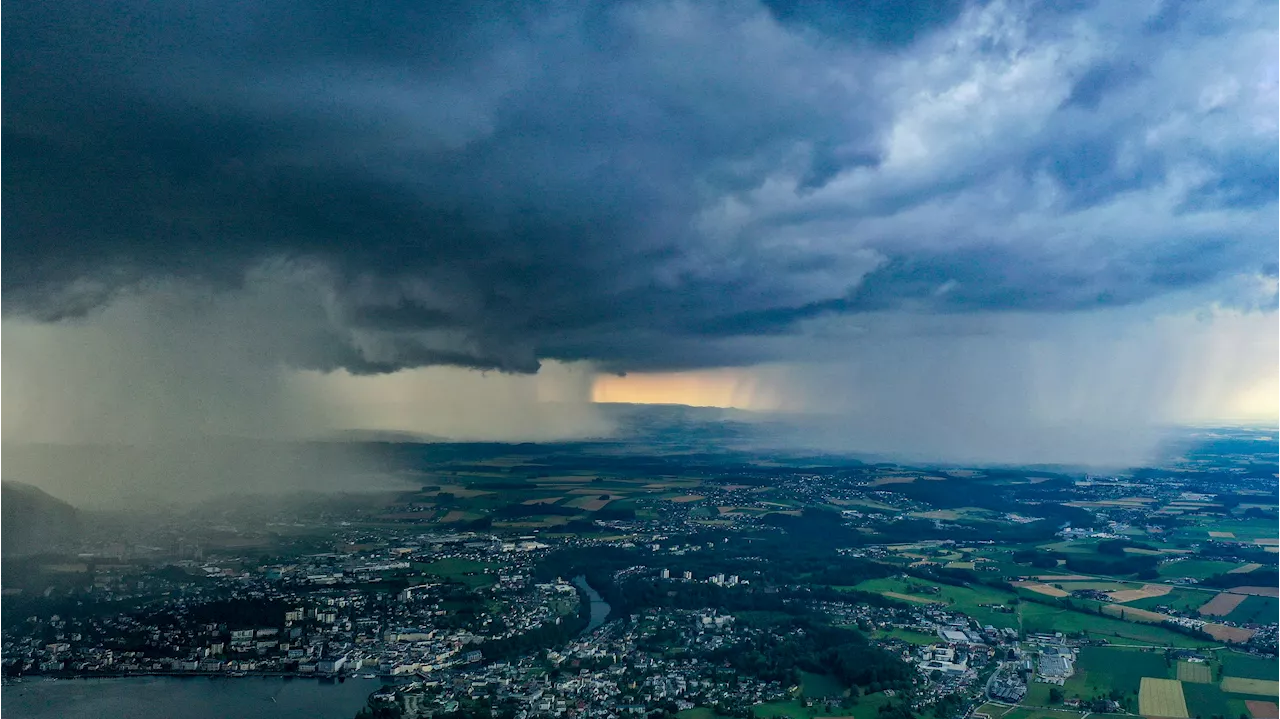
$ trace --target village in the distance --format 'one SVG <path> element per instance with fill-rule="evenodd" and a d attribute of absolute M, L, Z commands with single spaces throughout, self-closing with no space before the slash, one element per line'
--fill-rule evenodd
<path fill-rule="evenodd" d="M 1198 430 L 1167 464 L 1108 473 L 1045 467 L 928 466 L 618 441 L 531 445 L 429 443 L 384 445 L 406 469 L 404 491 L 220 498 L 176 514 L 146 517 L 76 509 L 29 485 L 4 483 L 3 674 L 7 691 L 52 679 L 154 675 L 223 679 L 268 676 L 299 682 L 366 682 L 370 690 L 360 716 L 506 719 L 655 717 L 1068 719 L 1093 714 L 1209 719 L 1277 719 L 1277 443 L 1273 431 Z"/>

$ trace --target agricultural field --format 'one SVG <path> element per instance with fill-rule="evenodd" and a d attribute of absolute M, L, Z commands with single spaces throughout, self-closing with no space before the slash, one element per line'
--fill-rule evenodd
<path fill-rule="evenodd" d="M 1014 710 L 1014 707 L 1005 704 L 987 703 L 978 707 L 974 712 L 973 717 L 987 716 L 991 719 L 1000 719 L 1006 714 Z"/>
<path fill-rule="evenodd" d="M 916 579 L 904 580 L 896 578 L 885 578 L 865 581 L 855 587 L 860 590 L 874 592 L 901 599 L 906 598 L 919 603 L 930 602 L 943 603 L 978 620 L 982 625 L 991 624 L 998 627 L 1017 627 L 1017 618 L 1014 613 L 997 611 L 988 605 L 1005 606 L 1016 597 L 1011 594 L 987 587 L 961 587 L 932 583 Z"/>
<path fill-rule="evenodd" d="M 1166 594 L 1128 602 L 1123 606 L 1139 609 L 1158 611 L 1164 607 L 1188 613 L 1194 613 L 1216 595 L 1211 591 L 1176 588 Z"/>
<path fill-rule="evenodd" d="M 1017 707 L 1002 715 L 993 715 L 993 719 L 998 716 L 1002 719 L 1080 719 L 1081 712 L 1065 709 L 1054 709 Z M 1090 716 L 1102 717 L 1113 716 L 1102 714 L 1094 714 Z"/>
<path fill-rule="evenodd" d="M 1277 527 L 1274 520 L 1256 519 L 1217 519 L 1201 523 L 1199 527 L 1183 531 L 1194 535 L 1198 529 L 1201 537 L 1207 536 L 1209 532 L 1228 533 L 1236 540 L 1251 541 L 1273 539 L 1277 538 Z"/>
<path fill-rule="evenodd" d="M 1161 577 L 1174 578 L 1180 577 L 1196 579 L 1202 579 L 1219 574 L 1225 573 L 1242 565 L 1236 563 L 1210 560 L 1188 559 L 1160 565 L 1157 570 Z"/>
<path fill-rule="evenodd" d="M 1068 679 L 1064 687 L 1067 693 L 1082 697 L 1107 696 L 1113 691 L 1136 698 L 1143 677 L 1169 678 L 1172 673 L 1162 651 L 1147 651 L 1123 648 L 1086 646 L 1079 651 L 1075 675 Z"/>
<path fill-rule="evenodd" d="M 1041 545 L 1037 548 L 1047 552 L 1057 552 L 1071 554 L 1096 554 L 1097 544 L 1097 540 L 1067 540 Z"/>
<path fill-rule="evenodd" d="M 897 639 L 910 644 L 922 646 L 928 646 L 939 642 L 939 637 L 935 635 L 903 629 L 894 628 L 886 631 L 882 630 L 873 633 L 872 637 L 876 639 Z"/>
<path fill-rule="evenodd" d="M 1187 701 L 1187 710 L 1190 715 L 1207 717 L 1212 716 L 1230 716 L 1237 719 L 1243 707 L 1236 707 L 1236 711 L 1231 710 L 1234 701 L 1215 684 L 1211 683 L 1206 684 L 1193 682 L 1183 682 L 1183 699 Z"/>
<path fill-rule="evenodd" d="M 942 599 L 928 598 L 917 595 L 911 595 L 890 591 L 879 592 L 884 596 L 906 602 L 924 604 L 941 604 L 945 603 Z"/>
<path fill-rule="evenodd" d="M 1274 701 L 1245 700 L 1246 708 L 1250 716 L 1254 719 L 1280 719 L 1280 709 Z"/>
<path fill-rule="evenodd" d="M 1278 695 L 1278 687 L 1280 683 L 1275 679 L 1261 679 L 1226 676 L 1221 683 L 1221 687 L 1224 692 L 1257 696 L 1267 696 L 1274 697 Z"/>
<path fill-rule="evenodd" d="M 1139 712 L 1148 717 L 1165 717 L 1186 719 L 1189 715 L 1181 683 L 1177 680 L 1143 677 L 1141 683 L 1139 694 Z"/>
<path fill-rule="evenodd" d="M 1256 656 L 1229 651 L 1218 652 L 1217 659 L 1221 662 L 1223 675 L 1227 676 L 1260 679 L 1276 679 L 1280 672 L 1280 663 L 1275 659 L 1266 659 Z"/>
<path fill-rule="evenodd" d="M 456 581 L 472 587 L 479 587 L 488 586 L 496 583 L 496 576 L 484 573 L 486 569 L 494 569 L 495 565 L 467 559 L 453 558 L 446 558 L 422 566 L 422 570 L 446 580 Z"/>
<path fill-rule="evenodd" d="M 590 512 L 595 512 L 600 510 L 616 499 L 621 499 L 622 495 L 604 493 L 592 496 L 583 496 L 572 499 L 565 503 L 566 506 L 575 507 L 583 509 Z"/>
<path fill-rule="evenodd" d="M 1059 586 L 1068 592 L 1088 590 L 1093 590 L 1107 592 L 1113 592 L 1140 588 L 1141 584 L 1117 581 L 1056 581 L 1050 582 L 1055 586 Z"/>
<path fill-rule="evenodd" d="M 945 509 L 910 513 L 911 516 L 928 519 L 935 519 L 947 521 L 967 520 L 974 521 L 990 521 L 999 517 L 998 513 L 988 510 L 972 507 L 962 507 L 953 509 Z"/>
<path fill-rule="evenodd" d="M 1255 632 L 1249 629 L 1236 627 L 1215 623 L 1207 623 L 1201 628 L 1204 632 L 1221 641 L 1235 643 L 1243 643 L 1249 641 Z"/>
<path fill-rule="evenodd" d="M 788 701 L 772 702 L 751 706 L 752 714 L 759 719 L 779 719 L 784 716 L 793 719 L 817 719 L 831 716 L 833 712 L 816 706 L 806 707 L 797 699 Z M 879 708 L 890 701 L 880 693 L 858 698 L 858 703 L 849 709 L 835 710 L 841 719 L 877 719 Z M 710 716 L 705 715 L 694 719 L 710 719 Z"/>
<path fill-rule="evenodd" d="M 1177 677 L 1179 681 L 1203 684 L 1208 684 L 1213 682 L 1213 673 L 1212 668 L 1208 663 L 1202 662 L 1197 662 L 1179 661 L 1177 667 Z"/>
<path fill-rule="evenodd" d="M 1249 596 L 1226 618 L 1232 621 L 1247 624 L 1274 624 L 1280 616 L 1280 599 L 1264 596 Z"/>
<path fill-rule="evenodd" d="M 1280 596 L 1280 588 L 1273 586 L 1239 586 L 1231 589 L 1232 592 L 1242 594 L 1275 598 Z"/>
<path fill-rule="evenodd" d="M 884 578 L 862 582 L 854 588 L 914 603 L 939 603 L 966 614 L 984 625 L 1018 628 L 1019 611 L 1024 629 L 1029 632 L 1058 631 L 1069 633 L 1085 633 L 1092 637 L 1162 646 L 1185 647 L 1209 646 L 1211 642 L 1175 632 L 1162 627 L 1100 615 L 1089 611 L 1081 611 L 1025 600 L 1015 605 L 1016 595 L 985 586 L 959 587 L 914 579 Z M 1146 615 L 1151 613 L 1137 610 L 1125 614 Z"/>
<path fill-rule="evenodd" d="M 1170 592 L 1172 588 L 1168 585 L 1160 584 L 1146 584 L 1138 588 L 1128 589 L 1112 592 L 1108 594 L 1112 601 L 1118 603 L 1124 603 L 1164 596 Z"/>
<path fill-rule="evenodd" d="M 1027 686 L 1027 693 L 1021 703 L 1031 706 L 1046 706 L 1051 705 L 1050 696 L 1051 689 L 1056 688 L 1044 683 L 1038 682 L 1033 682 Z"/>
<path fill-rule="evenodd" d="M 1070 592 L 1058 588 L 1049 584 L 1038 582 L 1025 581 L 1023 582 L 1013 582 L 1014 586 L 1033 592 L 1053 597 L 1065 597 L 1070 596 Z"/>
<path fill-rule="evenodd" d="M 1201 616 L 1224 617 L 1233 613 L 1237 607 L 1245 601 L 1246 595 L 1223 592 L 1218 594 L 1198 608 L 1198 612 Z"/>
<path fill-rule="evenodd" d="M 1122 605 L 1111 604 L 1102 606 L 1103 613 L 1126 621 L 1157 624 L 1165 622 L 1168 616 L 1147 610 L 1129 607 Z"/>

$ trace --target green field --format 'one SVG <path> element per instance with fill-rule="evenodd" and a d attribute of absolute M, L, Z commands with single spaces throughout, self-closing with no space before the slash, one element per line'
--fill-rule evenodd
<path fill-rule="evenodd" d="M 1141 643 L 1164 646 L 1189 647 L 1209 646 L 1213 643 L 1171 631 L 1159 626 L 1125 621 L 1092 613 L 1081 603 L 1081 611 L 1022 599 L 1020 606 L 1023 627 L 1028 632 L 1043 632 L 1086 633 L 1090 636 L 1131 643 Z M 977 620 L 980 624 L 1015 628 L 1019 625 L 1017 612 L 1003 612 L 985 605 L 1015 606 L 1010 604 L 1018 595 L 979 585 L 964 587 L 931 583 L 918 579 L 881 578 L 860 583 L 854 588 L 865 591 L 898 594 L 921 601 L 940 602 Z M 937 586 L 938 594 L 913 591 L 923 586 Z"/>
<path fill-rule="evenodd" d="M 1230 715 L 1230 698 L 1214 684 L 1193 683 L 1184 681 L 1182 687 L 1187 708 L 1190 715 L 1194 717 L 1207 717 L 1219 716 L 1239 717 L 1239 712 Z"/>
<path fill-rule="evenodd" d="M 1211 646 L 1215 643 L 1174 632 L 1158 625 L 1132 622 L 1082 611 L 1076 611 L 1034 602 L 1024 602 L 1022 609 L 1024 625 L 1027 632 L 1045 632 L 1060 631 L 1066 633 L 1084 633 L 1091 637 L 1104 638 L 1116 643 L 1138 643 L 1186 648 Z"/>
<path fill-rule="evenodd" d="M 496 583 L 496 576 L 484 573 L 485 569 L 495 569 L 495 565 L 468 559 L 454 558 L 445 558 L 423 566 L 421 570 L 435 575 L 443 579 L 459 582 L 474 588 L 488 586 Z"/>
<path fill-rule="evenodd" d="M 1212 668 L 1209 664 L 1201 662 L 1196 663 L 1184 661 L 1179 661 L 1177 667 L 1177 678 L 1185 683 L 1189 683 L 1209 684 L 1213 682 L 1213 673 Z"/>
<path fill-rule="evenodd" d="M 977 620 L 983 625 L 990 624 L 997 627 L 1017 627 L 1016 614 L 999 612 L 980 605 L 987 604 L 1004 605 L 1016 597 L 1012 594 L 984 586 L 962 587 L 931 583 L 917 579 L 901 580 L 896 577 L 864 581 L 855 587 L 860 590 L 880 593 L 889 592 L 918 598 L 922 600 L 938 601 Z M 938 594 L 913 593 L 912 588 L 920 586 L 937 586 Z"/>
<path fill-rule="evenodd" d="M 1280 601 L 1272 597 L 1249 596 L 1226 617 L 1230 621 L 1242 623 L 1275 623 L 1280 613 Z"/>
<path fill-rule="evenodd" d="M 1019 706 L 1013 709 L 998 719 L 1080 719 L 1081 715 L 1080 711 L 1032 708 Z M 1097 714 L 1090 714 L 1094 717 L 1109 717 L 1115 715 Z"/>
<path fill-rule="evenodd" d="M 887 639 L 891 638 L 900 640 L 909 644 L 926 646 L 940 642 L 938 635 L 929 634 L 903 629 L 894 628 L 886 631 L 882 630 L 874 632 L 872 636 L 877 639 Z"/>
<path fill-rule="evenodd" d="M 1280 663 L 1275 659 L 1264 659 L 1260 657 L 1228 651 L 1218 652 L 1218 658 L 1221 662 L 1223 675 L 1243 678 L 1275 680 L 1280 672 Z"/>
<path fill-rule="evenodd" d="M 1049 698 L 1050 691 L 1057 688 L 1047 684 L 1039 682 L 1034 682 L 1028 685 L 1027 692 L 1022 703 L 1031 706 L 1048 706 L 1053 704 Z"/>
<path fill-rule="evenodd" d="M 1245 701 L 1252 699 L 1274 701 L 1274 697 L 1236 695 L 1223 692 L 1216 684 L 1195 684 L 1183 682 L 1183 690 L 1190 716 L 1207 718 L 1217 716 L 1233 719 L 1242 716 L 1246 717 L 1250 715 Z"/>
<path fill-rule="evenodd" d="M 1274 520 L 1257 519 L 1241 520 L 1231 520 L 1221 519 L 1203 522 L 1194 529 L 1183 530 L 1192 533 L 1199 533 L 1200 538 L 1206 537 L 1208 531 L 1221 532 L 1229 532 L 1233 534 L 1235 539 L 1247 541 L 1256 539 L 1277 538 L 1277 527 Z"/>
<path fill-rule="evenodd" d="M 1039 549 L 1049 552 L 1058 552 L 1070 554 L 1095 554 L 1098 542 L 1095 540 L 1067 540 L 1048 544 L 1040 545 Z"/>
<path fill-rule="evenodd" d="M 855 705 L 847 709 L 826 709 L 816 704 L 812 707 L 806 707 L 798 700 L 792 700 L 766 703 L 753 706 L 752 713 L 759 719 L 778 719 L 783 716 L 793 719 L 811 719 L 815 717 L 827 717 L 831 716 L 848 717 L 855 719 L 879 719 L 879 708 L 893 701 L 882 693 L 877 693 L 857 698 Z M 713 714 L 689 716 L 687 719 L 712 719 Z M 677 716 L 686 719 L 685 713 L 681 712 Z"/>
<path fill-rule="evenodd" d="M 1194 614 L 1195 610 L 1215 596 L 1212 592 L 1179 589 L 1175 589 L 1168 594 L 1157 597 L 1151 597 L 1125 603 L 1124 606 L 1140 609 L 1154 610 L 1158 607 L 1166 606 Z"/>
<path fill-rule="evenodd" d="M 1001 719 L 1006 714 L 1012 711 L 1012 707 L 1000 704 L 987 703 L 980 706 L 975 710 L 974 715 L 983 714 L 994 719 Z"/>
<path fill-rule="evenodd" d="M 1190 559 L 1161 565 L 1157 570 L 1161 577 L 1182 577 L 1200 579 L 1226 572 L 1241 565 L 1236 563 L 1207 560 Z"/>
<path fill-rule="evenodd" d="M 1067 694 L 1085 698 L 1110 695 L 1112 691 L 1117 691 L 1124 695 L 1134 709 L 1142 677 L 1172 678 L 1174 669 L 1165 659 L 1163 652 L 1121 648 L 1086 646 L 1079 651 L 1075 675 L 1068 679 L 1064 687 Z"/>

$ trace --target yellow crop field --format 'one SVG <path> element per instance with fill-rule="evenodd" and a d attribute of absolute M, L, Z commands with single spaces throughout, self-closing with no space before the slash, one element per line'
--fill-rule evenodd
<path fill-rule="evenodd" d="M 1166 717 L 1178 719 L 1186 719 L 1189 715 L 1180 681 L 1147 677 L 1142 677 L 1140 686 L 1139 699 L 1140 714 L 1149 717 Z"/>
<path fill-rule="evenodd" d="M 1144 584 L 1141 589 L 1133 589 L 1111 592 L 1107 595 L 1113 602 L 1122 603 L 1155 597 L 1162 596 L 1169 593 L 1173 589 L 1169 585 L 1153 584 Z"/>
<path fill-rule="evenodd" d="M 1205 684 L 1212 683 L 1212 672 L 1210 667 L 1207 663 L 1180 661 L 1178 664 L 1177 677 L 1179 681 Z"/>
<path fill-rule="evenodd" d="M 1280 683 L 1275 680 L 1254 679 L 1235 677 L 1226 677 L 1222 680 L 1221 687 L 1224 692 L 1239 694 L 1245 694 L 1261 696 L 1277 696 L 1280 688 Z"/>

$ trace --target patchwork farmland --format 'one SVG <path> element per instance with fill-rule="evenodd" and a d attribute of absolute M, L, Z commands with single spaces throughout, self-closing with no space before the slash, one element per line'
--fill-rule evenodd
<path fill-rule="evenodd" d="M 1187 719 L 1189 716 L 1181 682 L 1176 680 L 1142 677 L 1139 695 L 1140 714 L 1147 717 L 1160 717 L 1176 719 Z"/>

